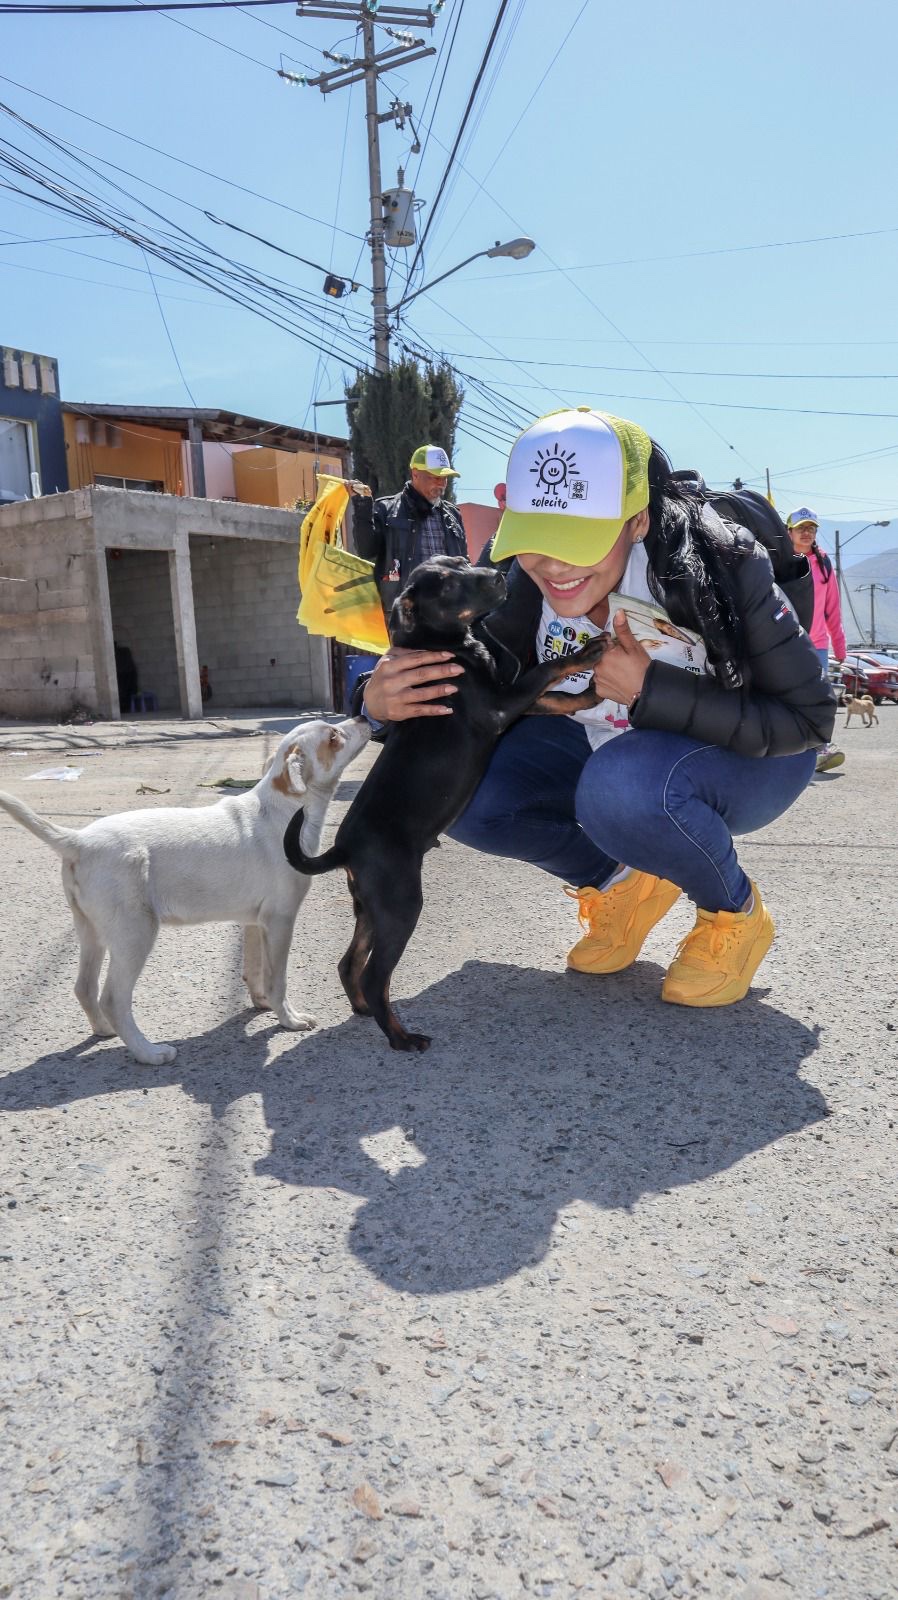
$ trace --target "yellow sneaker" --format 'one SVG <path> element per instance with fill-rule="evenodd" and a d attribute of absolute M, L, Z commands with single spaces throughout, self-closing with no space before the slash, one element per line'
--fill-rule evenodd
<path fill-rule="evenodd" d="M 754 905 L 750 913 L 710 912 L 699 909 L 694 927 L 682 941 L 662 985 L 662 1000 L 676 1004 L 697 1007 L 714 1007 L 732 1004 L 745 996 L 760 964 L 773 942 L 776 927 L 753 883 Z"/>
<path fill-rule="evenodd" d="M 567 965 L 578 971 L 597 974 L 608 974 L 625 969 L 636 960 L 648 934 L 680 896 L 681 890 L 669 881 L 632 870 L 627 877 L 604 891 L 589 887 L 575 889 L 565 886 L 565 893 L 579 901 L 580 924 L 588 931 L 568 953 Z"/>

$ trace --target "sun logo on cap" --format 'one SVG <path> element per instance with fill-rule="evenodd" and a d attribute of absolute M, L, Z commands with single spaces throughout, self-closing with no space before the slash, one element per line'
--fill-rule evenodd
<path fill-rule="evenodd" d="M 576 474 L 575 450 L 563 451 L 557 442 L 551 451 L 537 450 L 536 464 L 528 470 L 537 475 L 537 484 L 547 491 L 555 491 L 567 485 L 569 473 Z"/>

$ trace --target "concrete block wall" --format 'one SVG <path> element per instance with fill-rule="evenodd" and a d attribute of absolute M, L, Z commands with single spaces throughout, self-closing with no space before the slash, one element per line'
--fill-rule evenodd
<path fill-rule="evenodd" d="M 106 559 L 114 641 L 130 648 L 137 667 L 140 689 L 155 692 L 159 710 L 180 711 L 180 702 L 168 551 L 122 549 L 116 554 L 107 550 Z M 122 715 L 129 715 L 126 706 Z"/>
<path fill-rule="evenodd" d="M 23 578 L 22 584 L 0 582 L 0 715 L 41 718 L 62 716 L 80 704 L 102 717 L 119 716 L 112 644 L 113 636 L 133 650 L 142 688 L 155 692 L 161 711 L 201 714 L 198 664 L 208 665 L 215 698 L 209 708 L 252 705 L 328 708 L 331 700 L 328 642 L 308 635 L 297 625 L 297 520 L 292 513 L 239 504 L 93 488 L 0 507 L 0 577 Z M 171 578 L 176 550 L 183 638 L 182 673 L 178 669 Z M 188 575 L 184 558 L 189 548 L 192 571 Z M 183 704 L 178 682 L 184 676 Z"/>
<path fill-rule="evenodd" d="M 295 621 L 299 598 L 297 579 L 297 543 L 255 539 L 227 539 L 190 536 L 190 551 L 199 664 L 207 666 L 214 697 L 206 710 L 213 715 L 216 706 L 292 706 L 308 709 L 321 703 L 313 696 L 309 636 Z"/>
<path fill-rule="evenodd" d="M 0 578 L 25 580 L 14 582 L 0 581 L 0 716 L 62 718 L 78 704 L 97 710 L 97 690 L 91 622 L 94 584 L 90 524 L 74 515 L 71 495 L 50 496 L 0 508 Z"/>

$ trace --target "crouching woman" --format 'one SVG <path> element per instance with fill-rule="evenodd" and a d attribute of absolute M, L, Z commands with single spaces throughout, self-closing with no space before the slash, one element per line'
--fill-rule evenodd
<path fill-rule="evenodd" d="M 785 813 L 807 786 L 834 725 L 835 698 L 794 608 L 812 583 L 804 560 L 786 559 L 777 585 L 768 553 L 749 533 L 715 513 L 688 476 L 674 475 L 663 451 L 635 424 L 582 407 L 543 417 L 516 440 L 507 469 L 507 506 L 490 554 L 495 562 L 509 561 L 507 599 L 479 628 L 505 682 L 535 661 L 570 653 L 599 632 L 609 633 L 609 646 L 592 673 L 567 679 L 556 702 L 566 714 L 525 717 L 500 740 L 480 786 L 450 834 L 477 850 L 534 864 L 563 882 L 578 903 L 584 935 L 568 954 L 568 965 L 586 973 L 612 974 L 634 963 L 648 934 L 684 892 L 696 907 L 695 926 L 681 943 L 662 985 L 662 1000 L 689 1006 L 722 1006 L 743 998 L 775 935 L 772 917 L 738 861 L 733 837 L 760 829 Z M 383 659 L 365 688 L 365 710 L 378 721 L 451 713 L 452 677 L 462 669 L 433 654 L 395 651 Z M 655 611 L 655 636 L 629 624 L 649 609 Z"/>

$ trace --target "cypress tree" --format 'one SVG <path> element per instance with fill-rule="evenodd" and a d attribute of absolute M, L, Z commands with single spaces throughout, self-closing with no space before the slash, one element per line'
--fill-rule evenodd
<path fill-rule="evenodd" d="M 415 448 L 425 443 L 441 445 L 453 460 L 457 418 L 464 397 L 447 362 L 423 367 L 406 357 L 385 372 L 358 371 L 354 382 L 346 388 L 347 410 L 354 475 L 369 485 L 375 497 L 398 492 L 408 477 L 410 457 Z"/>

